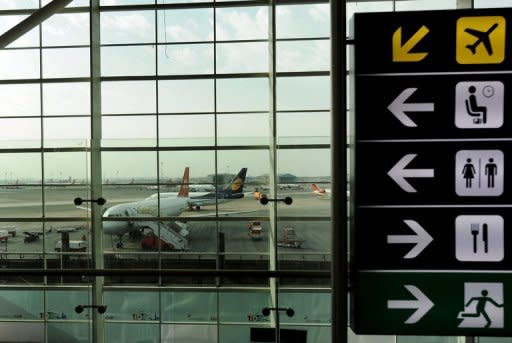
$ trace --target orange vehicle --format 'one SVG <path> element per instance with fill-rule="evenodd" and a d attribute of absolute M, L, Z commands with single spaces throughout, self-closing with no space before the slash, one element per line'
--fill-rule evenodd
<path fill-rule="evenodd" d="M 304 242 L 304 240 L 299 238 L 296 234 L 294 228 L 290 227 L 284 227 L 283 231 L 283 236 L 282 238 L 278 240 L 278 244 L 276 244 L 280 247 L 301 248 Z"/>

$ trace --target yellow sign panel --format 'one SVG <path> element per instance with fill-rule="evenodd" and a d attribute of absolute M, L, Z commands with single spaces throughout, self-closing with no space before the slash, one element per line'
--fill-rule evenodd
<path fill-rule="evenodd" d="M 459 64 L 498 64 L 503 62 L 505 58 L 505 43 L 506 21 L 504 17 L 500 16 L 479 16 L 477 17 L 462 17 L 458 19 L 456 31 L 456 59 Z"/>
<path fill-rule="evenodd" d="M 411 52 L 412 49 L 429 33 L 429 29 L 423 25 L 419 30 L 415 32 L 413 36 L 408 39 L 404 44 L 402 41 L 402 27 L 399 27 L 394 33 L 392 39 L 392 58 L 393 62 L 418 62 L 424 59 L 428 54 L 428 52 Z"/>

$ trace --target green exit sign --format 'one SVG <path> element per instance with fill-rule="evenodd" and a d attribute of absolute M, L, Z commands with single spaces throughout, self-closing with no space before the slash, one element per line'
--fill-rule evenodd
<path fill-rule="evenodd" d="M 352 327 L 356 333 L 377 334 L 406 334 L 498 336 L 512 336 L 512 273 L 462 273 L 450 271 L 444 272 L 368 272 L 360 271 L 354 278 L 353 303 L 358 305 L 353 312 Z"/>

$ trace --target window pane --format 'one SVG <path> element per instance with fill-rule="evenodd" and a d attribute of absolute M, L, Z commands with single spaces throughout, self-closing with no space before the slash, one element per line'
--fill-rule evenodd
<path fill-rule="evenodd" d="M 102 96 L 102 112 L 106 114 L 155 113 L 156 109 L 156 101 L 155 97 L 156 93 L 156 85 L 154 81 L 123 81 L 121 82 L 102 82 L 101 86 Z"/>
<path fill-rule="evenodd" d="M 88 48 L 69 48 L 67 49 L 43 49 L 43 77 L 48 78 L 80 77 L 90 77 L 90 63 L 89 54 L 90 52 Z"/>
<path fill-rule="evenodd" d="M 160 341 L 158 338 L 160 329 L 159 325 L 153 324 L 136 324 L 138 325 L 119 323 L 107 323 L 105 326 L 105 342 L 110 342 L 137 343 L 141 342 L 148 343 L 159 343 Z"/>
<path fill-rule="evenodd" d="M 43 84 L 43 97 L 44 115 L 86 115 L 90 114 L 90 87 L 89 83 L 83 82 L 78 82 L 74 83 L 53 83 Z"/>
<path fill-rule="evenodd" d="M 159 130 L 160 146 L 214 146 L 214 115 L 202 114 L 200 115 L 161 115 L 159 119 Z"/>
<path fill-rule="evenodd" d="M 150 180 L 156 180 L 156 153 L 154 152 L 135 151 L 129 152 L 122 152 L 117 151 L 113 152 L 102 152 L 102 166 L 103 180 L 115 178 L 121 179 L 135 184 L 152 182 Z"/>
<path fill-rule="evenodd" d="M 118 291 L 105 291 L 105 303 L 108 304 L 106 315 L 114 320 L 135 321 L 146 321 L 159 320 L 159 292 L 140 292 Z"/>
<path fill-rule="evenodd" d="M 248 78 L 246 79 L 219 79 L 217 82 L 217 101 L 218 111 L 226 112 L 249 111 L 268 111 L 269 102 L 268 79 L 266 78 Z"/>
<path fill-rule="evenodd" d="M 173 325 L 165 324 L 161 325 L 162 342 L 177 342 L 200 342 L 217 343 L 218 340 L 217 335 L 217 325 L 209 325 L 171 324 Z"/>
<path fill-rule="evenodd" d="M 82 45 L 89 45 L 89 17 L 88 13 L 74 13 L 72 14 L 55 14 L 43 22 L 42 27 L 42 32 L 43 46 Z"/>
<path fill-rule="evenodd" d="M 326 110 L 330 108 L 330 81 L 329 77 L 279 77 L 277 81 L 277 104 L 278 110 Z"/>
<path fill-rule="evenodd" d="M 255 39 L 268 39 L 268 7 L 254 7 L 228 8 L 218 8 L 216 14 L 216 20 L 217 40 L 232 40 Z"/>
<path fill-rule="evenodd" d="M 40 118 L 2 118 L 0 121 L 0 148 L 16 148 L 41 147 L 41 126 Z"/>
<path fill-rule="evenodd" d="M 316 41 L 311 41 L 277 42 L 277 51 L 276 55 L 277 67 L 278 72 L 316 71 L 329 70 L 330 68 L 330 40 L 318 40 Z"/>
<path fill-rule="evenodd" d="M 202 322 L 217 321 L 217 296 L 216 292 L 166 292 L 162 294 L 162 321 L 187 322 Z"/>
<path fill-rule="evenodd" d="M 38 0 L 19 0 L 15 1 L 9 0 L 0 0 L 0 8 L 5 10 L 12 9 L 25 9 L 38 8 L 39 3 Z"/>
<path fill-rule="evenodd" d="M 89 145 L 88 142 L 90 138 L 90 118 L 85 118 L 82 117 L 78 118 L 43 118 L 44 146 L 47 147 L 85 147 Z"/>
<path fill-rule="evenodd" d="M 158 46 L 158 74 L 163 75 L 201 74 L 209 74 L 213 73 L 213 44 L 173 45 Z"/>
<path fill-rule="evenodd" d="M 154 11 L 126 11 L 124 12 L 105 12 L 101 13 L 100 23 L 101 27 L 101 40 L 102 44 L 123 43 L 150 43 L 155 41 L 155 26 Z"/>
<path fill-rule="evenodd" d="M 5 85 L 0 85 L 0 116 L 40 116 L 40 99 L 39 84 L 7 84 Z"/>
<path fill-rule="evenodd" d="M 154 46 L 117 46 L 115 47 L 101 47 L 101 72 L 103 76 L 120 76 L 129 75 L 133 76 L 144 75 L 155 75 L 155 50 Z"/>
<path fill-rule="evenodd" d="M 39 51 L 35 49 L 28 50 L 0 50 L 0 79 L 16 79 L 39 78 L 40 74 L 39 67 Z"/>
<path fill-rule="evenodd" d="M 156 146 L 156 116 L 152 115 L 147 115 L 145 116 L 103 116 L 102 121 L 102 145 L 106 147 L 121 146 Z"/>
<path fill-rule="evenodd" d="M 318 37 L 330 37 L 330 23 L 329 4 L 314 4 L 312 5 L 283 5 L 277 6 L 276 15 L 276 28 L 277 38 L 295 38 Z"/>
<path fill-rule="evenodd" d="M 217 73 L 241 73 L 264 72 L 268 71 L 269 66 L 268 53 L 268 43 L 226 43 L 226 44 L 217 44 Z"/>
<path fill-rule="evenodd" d="M 178 9 L 174 10 L 158 10 L 158 42 L 164 43 L 175 42 L 188 42 L 211 41 L 213 40 L 213 9 Z"/>
<path fill-rule="evenodd" d="M 245 113 L 241 114 L 233 113 L 227 114 L 217 114 L 217 127 L 218 145 L 262 145 L 269 144 L 269 118 L 267 113 Z"/>
<path fill-rule="evenodd" d="M 38 26 L 23 35 L 12 43 L 8 45 L 9 48 L 20 47 L 34 47 L 39 46 L 39 26 Z M 27 16 L 8 16 L 0 16 L 0 32 L 5 32 L 24 20 Z M 18 3 L 18 1 L 6 0 L 2 0 L 12 3 L 10 4 Z"/>
<path fill-rule="evenodd" d="M 240 292 L 223 292 L 219 294 L 219 306 L 220 322 L 226 323 L 227 322 L 239 322 L 246 323 L 249 321 L 257 321 L 268 322 L 271 320 L 267 317 L 265 317 L 260 313 L 264 307 L 271 307 L 270 294 L 265 292 L 260 293 Z"/>
<path fill-rule="evenodd" d="M 170 113 L 213 112 L 214 80 L 173 80 L 171 81 L 159 81 L 159 109 L 160 113 Z"/>

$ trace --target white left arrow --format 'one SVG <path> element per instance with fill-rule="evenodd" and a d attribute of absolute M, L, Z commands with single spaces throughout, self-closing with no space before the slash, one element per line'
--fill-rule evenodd
<path fill-rule="evenodd" d="M 409 98 L 418 88 L 407 88 L 398 95 L 388 107 L 388 109 L 404 126 L 409 127 L 417 127 L 417 124 L 409 118 L 405 112 L 434 112 L 434 103 L 405 103 Z"/>
<path fill-rule="evenodd" d="M 404 178 L 408 177 L 425 178 L 430 178 L 434 177 L 434 169 L 405 169 L 410 162 L 418 155 L 416 154 L 407 154 L 400 159 L 388 172 L 388 175 L 405 191 L 411 193 L 417 192 L 415 188 Z"/>
<path fill-rule="evenodd" d="M 404 287 L 417 299 L 413 300 L 388 300 L 387 305 L 388 309 L 417 309 L 405 322 L 405 324 L 413 324 L 419 321 L 435 304 L 419 290 L 416 286 L 410 285 L 404 285 Z"/>
<path fill-rule="evenodd" d="M 433 240 L 432 236 L 423 228 L 420 224 L 413 220 L 403 220 L 405 224 L 409 226 L 416 234 L 410 235 L 387 235 L 387 243 L 392 244 L 415 243 L 415 246 L 402 258 L 409 259 L 414 258 L 418 256 Z"/>

